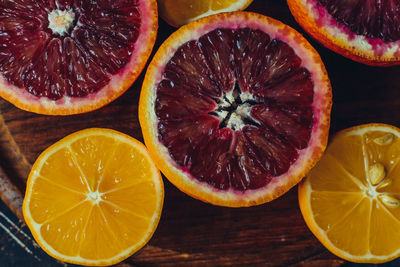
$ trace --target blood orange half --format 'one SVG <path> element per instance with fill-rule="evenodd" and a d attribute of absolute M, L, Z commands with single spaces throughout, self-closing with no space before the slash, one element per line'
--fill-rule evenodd
<path fill-rule="evenodd" d="M 135 80 L 142 70 L 150 54 L 155 41 L 157 26 L 157 8 L 155 0 L 99 0 L 95 1 L 73 0 L 6 0 L 0 2 L 0 96 L 22 109 L 42 114 L 63 115 L 87 112 L 101 107 L 119 97 Z"/>
<path fill-rule="evenodd" d="M 325 69 L 318 54 L 299 33 L 278 21 L 255 13 L 233 12 L 206 17 L 186 25 L 170 36 L 158 50 L 147 71 L 140 98 L 139 117 L 145 142 L 158 166 L 168 179 L 184 192 L 198 199 L 217 205 L 238 207 L 261 204 L 274 199 L 287 191 L 301 180 L 321 156 L 326 145 L 330 119 L 331 97 L 331 86 Z"/>
<path fill-rule="evenodd" d="M 312 36 L 330 49 L 351 59 L 368 65 L 387 66 L 400 64 L 400 0 L 358 0 L 352 1 L 330 0 L 287 0 L 289 6 L 295 18 L 302 27 Z"/>

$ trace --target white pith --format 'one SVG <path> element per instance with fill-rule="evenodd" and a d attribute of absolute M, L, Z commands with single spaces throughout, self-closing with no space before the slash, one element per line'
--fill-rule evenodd
<path fill-rule="evenodd" d="M 33 169 L 36 171 L 31 172 L 27 184 L 27 189 L 23 207 L 25 218 L 30 218 L 27 223 L 34 237 L 45 251 L 52 256 L 71 263 L 98 266 L 104 266 L 116 263 L 121 260 L 132 254 L 133 251 L 137 251 L 146 244 L 153 234 L 157 226 L 162 208 L 163 204 L 163 184 L 158 170 L 150 157 L 144 145 L 138 141 L 128 136 L 124 135 L 112 130 L 104 129 L 93 129 L 97 131 L 94 135 L 91 128 L 66 136 L 63 140 L 69 140 L 66 142 L 57 142 L 42 153 L 46 155 L 34 164 Z M 59 150 L 64 148 L 71 149 L 71 145 L 79 140 L 92 137 L 97 135 L 109 137 L 116 140 L 116 147 L 123 142 L 130 146 L 134 141 L 135 147 L 147 160 L 150 164 L 151 177 L 148 177 L 154 185 L 156 191 L 156 195 L 160 197 L 152 217 L 144 217 L 138 214 L 136 216 L 148 220 L 148 228 L 146 234 L 142 237 L 142 241 L 125 249 L 118 254 L 111 258 L 93 260 L 81 257 L 80 255 L 72 256 L 67 256 L 54 249 L 42 236 L 40 232 L 41 227 L 47 222 L 55 218 L 51 218 L 42 223 L 35 222 L 32 216 L 29 208 L 30 204 L 29 199 L 31 199 L 35 193 L 31 188 L 37 179 L 45 179 L 40 174 L 40 170 L 50 156 Z M 101 193 L 97 190 L 92 190 L 88 187 L 86 192 L 79 192 L 86 197 L 80 202 L 71 207 L 68 211 L 80 206 L 89 201 L 92 205 L 98 205 L 102 201 L 111 202 L 102 198 L 103 195 L 111 191 Z M 79 168 L 82 178 L 84 175 L 77 162 L 75 160 L 75 165 Z M 115 203 L 111 203 L 115 207 L 119 207 Z M 52 152 L 46 154 L 47 150 Z M 66 212 L 62 212 L 61 215 Z"/>
<path fill-rule="evenodd" d="M 314 160 L 313 156 L 325 147 L 327 132 L 329 128 L 330 99 L 331 93 L 329 82 L 326 78 L 323 66 L 315 58 L 319 58 L 316 53 L 310 56 L 310 50 L 315 51 L 298 32 L 286 32 L 281 22 L 266 23 L 266 17 L 254 13 L 242 12 L 235 13 L 225 13 L 200 20 L 182 27 L 165 42 L 155 56 L 147 72 L 142 90 L 139 111 L 139 116 L 145 141 L 153 157 L 157 158 L 160 163 L 159 167 L 166 177 L 170 176 L 179 181 L 179 188 L 183 191 L 200 199 L 205 195 L 209 196 L 208 202 L 218 205 L 244 206 L 254 205 L 262 199 L 265 202 L 270 201 L 288 190 L 287 185 L 294 186 L 302 177 L 304 170 L 304 165 Z M 165 66 L 181 45 L 192 40 L 197 40 L 203 35 L 218 28 L 237 29 L 247 27 L 260 30 L 267 33 L 272 39 L 276 38 L 291 45 L 295 52 L 302 60 L 302 67 L 313 71 L 310 75 L 315 85 L 314 90 L 315 100 L 313 104 L 315 115 L 318 119 L 313 126 L 309 147 L 300 151 L 298 159 L 289 169 L 286 173 L 278 177 L 274 177 L 269 184 L 264 187 L 254 190 L 238 191 L 231 188 L 227 190 L 219 190 L 205 183 L 200 182 L 188 173 L 183 171 L 170 156 L 168 150 L 160 141 L 157 131 L 148 129 L 157 129 L 158 121 L 155 113 L 156 89 L 163 76 Z M 301 46 L 298 42 L 304 42 Z"/>
<path fill-rule="evenodd" d="M 368 253 L 361 255 L 353 255 L 335 246 L 331 241 L 327 234 L 327 231 L 321 228 L 315 220 L 313 216 L 304 216 L 307 223 L 312 231 L 318 238 L 331 252 L 354 262 L 367 262 L 376 263 L 376 261 L 386 262 L 389 259 L 397 258 L 400 253 L 400 248 L 392 253 L 387 255 L 376 255 L 372 253 L 368 247 Z M 400 209 L 400 207 L 391 207 L 385 204 L 379 197 L 392 194 L 384 192 L 384 185 L 385 179 L 376 185 L 371 184 L 371 179 L 368 174 L 369 167 L 368 156 L 366 150 L 366 145 L 364 140 L 362 137 L 362 143 L 364 158 L 364 165 L 366 176 L 361 178 L 365 179 L 365 184 L 350 176 L 351 180 L 359 187 L 359 192 L 346 192 L 350 194 L 360 194 L 360 200 L 353 209 L 357 207 L 361 202 L 362 200 L 367 199 L 370 203 L 370 217 L 371 215 L 373 200 L 385 211 L 391 216 L 394 217 L 389 211 L 389 209 Z M 392 134 L 398 138 L 400 138 L 400 130 L 393 127 L 389 127 L 381 124 L 368 127 L 354 127 L 355 129 L 346 130 L 333 137 L 332 143 L 337 138 L 356 135 L 361 137 L 368 132 L 374 131 L 378 131 Z M 310 178 L 305 178 L 300 190 L 305 193 L 306 198 L 305 207 L 301 207 L 304 215 L 303 209 L 309 211 L 312 215 L 311 201 L 311 192 L 320 192 L 322 191 L 313 190 L 311 185 Z M 397 163 L 390 167 L 392 171 L 397 164 L 400 164 L 400 156 L 394 159 Z M 354 210 L 348 211 L 342 210 L 344 217 L 348 216 Z M 332 226 L 328 226 L 328 231 L 332 230 L 335 226 L 335 222 L 332 222 Z M 400 219 L 395 219 L 398 223 L 398 226 L 400 230 Z M 381 187 L 381 192 L 376 191 Z"/>
<path fill-rule="evenodd" d="M 92 202 L 94 206 L 95 205 L 99 204 L 102 200 L 103 202 L 102 195 L 105 193 L 100 193 L 98 190 L 94 191 L 91 190 L 91 191 L 87 193 L 87 200 Z"/>
<path fill-rule="evenodd" d="M 68 31 L 72 25 L 72 23 L 75 19 L 75 15 L 73 11 L 71 10 L 63 10 L 55 9 L 48 14 L 49 27 L 52 31 L 52 32 L 61 35 L 59 36 L 64 36 Z"/>
<path fill-rule="evenodd" d="M 237 109 L 235 113 L 234 111 L 231 115 L 227 124 L 227 127 L 233 130 L 242 130 L 245 125 L 246 127 L 246 125 L 243 120 L 248 117 L 250 117 L 250 112 L 252 107 L 248 104 L 241 104 Z"/>
<path fill-rule="evenodd" d="M 349 51 L 352 48 L 356 47 L 359 52 L 359 56 L 364 57 L 372 58 L 376 57 L 389 61 L 400 57 L 400 40 L 398 41 L 377 44 L 375 48 L 369 43 L 368 38 L 362 35 L 358 35 L 354 33 L 354 37 L 350 38 L 348 32 L 344 30 L 345 26 L 339 22 L 334 18 L 327 12 L 323 15 L 318 12 L 317 7 L 319 4 L 317 0 L 301 0 L 302 4 L 307 10 L 308 14 L 312 14 L 312 17 L 318 27 L 321 28 L 319 31 L 324 32 L 327 38 L 331 40 L 335 43 L 335 39 L 340 40 L 346 47 Z"/>
<path fill-rule="evenodd" d="M 243 119 L 250 118 L 254 121 L 257 119 L 251 118 L 250 114 L 252 106 L 249 104 L 244 102 L 248 100 L 254 100 L 250 93 L 246 92 L 241 92 L 239 96 L 242 103 L 238 105 L 235 111 L 231 113 L 230 117 L 225 121 L 226 127 L 234 131 L 238 131 L 242 130 L 244 126 L 247 126 Z M 236 101 L 234 95 L 234 88 L 231 91 L 223 93 L 223 95 L 218 99 L 219 101 L 215 108 L 213 112 L 217 114 L 219 121 L 222 122 L 228 116 L 229 112 L 222 110 L 219 111 L 218 108 L 228 108 L 232 106 Z"/>

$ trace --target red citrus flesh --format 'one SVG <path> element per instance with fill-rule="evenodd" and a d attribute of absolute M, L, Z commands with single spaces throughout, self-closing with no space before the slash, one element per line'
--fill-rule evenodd
<path fill-rule="evenodd" d="M 313 85 L 309 71 L 301 67 L 301 60 L 288 45 L 277 39 L 273 39 L 266 33 L 248 28 L 234 29 L 219 28 L 201 36 L 199 40 L 189 42 L 181 46 L 170 60 L 164 71 L 164 78 L 157 88 L 156 113 L 159 121 L 158 128 L 162 143 L 168 148 L 172 158 L 183 168 L 188 170 L 197 180 L 204 181 L 219 189 L 234 189 L 239 190 L 256 189 L 264 186 L 270 182 L 271 178 L 284 174 L 298 157 L 298 151 L 306 147 L 311 135 L 313 116 L 312 104 L 313 98 Z M 231 117 L 242 111 L 250 110 L 236 121 Z M 247 161 L 244 168 L 243 158 Z M 225 155 L 228 150 L 232 155 Z"/>
<path fill-rule="evenodd" d="M 394 42 L 400 40 L 400 28 L 397 26 L 400 25 L 400 1 L 396 0 L 391 0 L 355 1 L 325 0 L 317 0 L 319 4 L 325 7 L 326 11 L 338 21 L 347 26 L 354 33 L 365 36 L 369 38 L 378 38 L 385 42 Z"/>
<path fill-rule="evenodd" d="M 2 96 L 21 108 L 40 113 L 55 114 L 68 114 L 84 112 L 97 108 L 113 100 L 125 91 L 141 71 L 154 43 L 156 24 L 155 1 L 135 0 L 122 0 L 118 1 L 104 0 L 91 1 L 77 0 L 57 0 L 47 1 L 27 0 L 29 1 L 17 0 L 13 1 L 1 1 L 0 7 L 0 92 Z"/>
<path fill-rule="evenodd" d="M 324 148 L 329 126 L 330 90 L 329 81 L 323 79 L 325 71 L 322 65 L 314 64 L 320 59 L 314 51 L 301 51 L 304 39 L 293 40 L 292 29 L 286 34 L 277 30 L 282 24 L 252 13 L 237 12 L 204 19 L 178 31 L 160 49 L 147 73 L 140 101 L 140 119 L 146 143 L 154 154 L 163 161 L 159 167 L 174 184 L 180 183 L 164 168 L 174 168 L 189 180 L 220 195 L 228 194 L 236 200 L 214 201 L 198 192 L 184 191 L 207 202 L 230 206 L 244 206 L 264 203 L 283 193 L 303 177 L 290 177 L 292 172 L 308 169 L 314 160 Z M 151 137 L 147 135 L 147 127 L 156 127 L 157 133 Z M 259 197 L 264 193 L 263 200 L 253 200 L 253 193 Z M 166 149 L 166 159 L 158 150 Z M 319 151 L 313 155 L 306 155 L 314 149 Z M 162 55 L 164 51 L 174 51 L 170 54 Z M 306 49 L 312 49 L 307 42 Z M 310 162 L 303 162 L 307 157 Z"/>
<path fill-rule="evenodd" d="M 296 19 L 303 28 L 315 38 L 329 48 L 347 57 L 360 62 L 371 65 L 396 65 L 400 63 L 400 29 L 398 26 L 400 23 L 400 0 L 362 0 L 352 1 L 330 0 L 288 0 L 289 7 Z"/>

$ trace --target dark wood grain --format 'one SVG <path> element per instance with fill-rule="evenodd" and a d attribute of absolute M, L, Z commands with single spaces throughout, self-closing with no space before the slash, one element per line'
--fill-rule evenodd
<path fill-rule="evenodd" d="M 22 212 L 23 194 L 21 192 L 14 183 L 4 171 L 0 166 L 0 198 L 9 208 L 19 219 L 19 220 L 24 221 L 23 215 Z"/>
<path fill-rule="evenodd" d="M 256 207 L 235 209 L 212 206 L 190 198 L 178 190 L 165 179 L 165 204 L 159 226 L 154 236 L 147 246 L 119 266 L 217 266 L 240 265 L 285 266 L 338 266 L 346 263 L 328 252 L 309 231 L 302 218 L 297 201 L 297 188 L 294 188 L 282 197 L 267 204 Z M 309 38 L 296 23 L 290 13 L 285 1 L 281 0 L 255 0 L 248 10 L 268 15 L 290 25 L 304 34 L 321 55 L 332 81 L 334 98 L 331 129 L 332 133 L 344 128 L 359 124 L 373 122 L 382 122 L 400 126 L 400 67 L 377 68 L 361 65 L 333 53 Z M 102 109 L 86 114 L 63 117 L 55 117 L 39 115 L 23 111 L 2 100 L 0 102 L 0 110 L 14 138 L 29 162 L 33 163 L 40 153 L 50 145 L 65 136 L 78 130 L 90 127 L 103 127 L 115 129 L 142 140 L 141 131 L 138 121 L 137 105 L 143 78 L 143 73 L 132 87 L 120 98 Z M 160 26 L 156 48 L 175 30 L 160 19 Z"/>
<path fill-rule="evenodd" d="M 4 166 L 6 172 L 8 176 L 13 177 L 22 181 L 20 182 L 25 182 L 29 174 L 31 166 L 27 161 L 25 157 L 21 152 L 19 148 L 9 130 L 2 116 L 0 116 L 0 152 L 1 150 L 0 157 L 1 165 Z"/>

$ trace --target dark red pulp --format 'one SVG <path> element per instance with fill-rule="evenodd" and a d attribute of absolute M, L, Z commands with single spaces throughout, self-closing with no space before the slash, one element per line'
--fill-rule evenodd
<path fill-rule="evenodd" d="M 275 177 L 285 174 L 298 157 L 299 151 L 309 144 L 313 123 L 313 83 L 309 71 L 301 66 L 301 60 L 287 44 L 277 39 L 271 40 L 268 34 L 261 31 L 246 28 L 236 30 L 226 29 L 218 29 L 204 35 L 199 40 L 187 42 L 180 47 L 166 66 L 162 80 L 157 87 L 156 111 L 160 141 L 167 147 L 171 156 L 182 169 L 188 172 L 196 179 L 222 190 L 232 189 L 242 191 L 264 187 Z M 235 115 L 240 114 L 237 121 L 232 120 Z"/>
<path fill-rule="evenodd" d="M 134 49 L 134 44 L 137 39 L 141 22 L 141 17 L 138 5 L 138 0 L 99 0 L 95 1 L 77 0 L 5 0 L 0 2 L 0 71 L 3 77 L 10 83 L 18 87 L 23 88 L 33 95 L 56 100 L 64 96 L 77 97 L 83 97 L 98 91 L 110 81 L 111 76 L 119 72 L 128 62 Z M 70 10 L 75 14 L 75 18 L 67 33 L 61 36 L 49 29 L 48 14 L 54 10 Z"/>
<path fill-rule="evenodd" d="M 392 42 L 400 40 L 400 0 L 354 0 L 350 1 L 346 0 L 318 0 L 319 4 L 324 6 L 326 9 L 337 21 L 342 23 L 350 29 L 354 33 L 365 36 L 369 38 L 378 38 L 386 42 Z"/>

